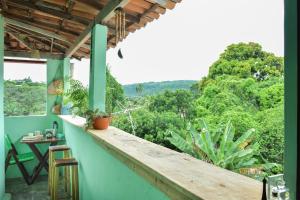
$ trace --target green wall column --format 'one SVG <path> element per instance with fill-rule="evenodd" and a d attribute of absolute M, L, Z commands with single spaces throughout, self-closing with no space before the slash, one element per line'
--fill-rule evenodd
<path fill-rule="evenodd" d="M 64 84 L 64 91 L 67 92 L 65 91 L 69 90 L 70 86 L 70 80 L 69 82 L 70 74 L 70 58 L 64 58 L 63 64 L 63 68 Z"/>
<path fill-rule="evenodd" d="M 0 13 L 0 199 L 2 199 L 4 195 L 5 187 L 5 176 L 4 167 L 5 159 L 4 136 L 4 113 L 3 109 L 4 105 L 3 106 L 4 90 L 4 19 L 2 15 Z"/>
<path fill-rule="evenodd" d="M 285 179 L 287 183 L 287 186 L 290 190 L 290 196 L 292 200 L 295 200 L 300 198 L 298 195 L 296 199 L 297 169 L 297 134 L 298 130 L 297 123 L 297 79 L 298 81 L 297 72 L 298 65 L 297 54 L 297 0 L 285 0 L 285 150 L 284 169 Z"/>
<path fill-rule="evenodd" d="M 91 50 L 90 68 L 89 89 L 89 108 L 92 109 L 97 109 L 97 108 L 101 111 L 105 111 L 106 76 L 106 59 L 107 37 L 107 27 L 96 23 L 92 31 Z"/>

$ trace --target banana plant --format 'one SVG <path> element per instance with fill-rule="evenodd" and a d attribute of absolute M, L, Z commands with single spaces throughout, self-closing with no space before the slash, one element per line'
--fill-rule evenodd
<path fill-rule="evenodd" d="M 235 131 L 230 121 L 226 125 L 224 131 L 218 131 L 214 133 L 211 133 L 204 120 L 201 120 L 201 131 L 197 132 L 194 127 L 189 124 L 187 134 L 182 135 L 178 133 L 172 131 L 168 131 L 168 135 L 167 139 L 174 145 L 183 152 L 192 155 L 192 156 L 223 168 L 241 173 L 257 172 L 264 168 L 264 165 L 259 164 L 257 157 L 258 154 L 259 144 L 253 141 L 255 133 L 255 129 L 251 129 L 242 134 L 239 138 L 235 139 Z M 270 162 L 266 166 L 270 167 Z"/>

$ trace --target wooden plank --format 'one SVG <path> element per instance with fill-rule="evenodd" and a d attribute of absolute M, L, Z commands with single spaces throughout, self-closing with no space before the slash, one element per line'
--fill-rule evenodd
<path fill-rule="evenodd" d="M 26 41 L 17 34 L 14 33 L 10 31 L 6 30 L 7 33 L 22 44 L 23 45 L 29 49 L 31 50 L 33 49 L 33 45 Z"/>
<path fill-rule="evenodd" d="M 13 21 L 18 23 L 8 23 L 17 27 L 23 28 L 27 30 L 39 33 L 39 34 L 47 36 L 51 38 L 57 39 L 64 42 L 69 46 L 71 46 L 72 43 L 65 37 L 46 30 L 44 29 L 49 29 L 51 28 L 57 31 L 64 33 L 66 33 L 67 32 L 57 30 L 58 26 L 44 22 L 38 22 L 36 23 L 32 22 L 28 22 L 24 20 L 20 19 L 17 21 L 13 19 L 10 19 L 7 17 L 4 18 L 9 20 L 9 22 Z M 89 50 L 90 49 L 90 45 L 83 44 L 81 47 Z M 34 27 L 36 29 L 31 29 L 30 27 Z M 29 26 L 29 28 L 28 28 L 25 26 Z M 74 36 L 73 34 L 72 36 Z"/>
<path fill-rule="evenodd" d="M 35 60 L 19 59 L 10 58 L 6 58 L 5 57 L 4 62 L 9 63 L 21 63 L 25 64 L 23 63 L 36 64 L 44 64 L 48 63 L 44 60 Z"/>
<path fill-rule="evenodd" d="M 73 15 L 71 15 L 69 11 L 68 13 L 62 11 L 45 6 L 42 5 L 44 4 L 36 4 L 28 2 L 25 2 L 21 0 L 10 0 L 9 3 L 9 4 L 13 5 L 17 5 L 22 7 L 23 9 L 36 10 L 50 15 L 66 19 L 74 21 L 82 24 L 87 25 L 89 24 L 90 20 L 86 18 Z M 72 8 L 72 4 L 69 8 L 71 9 Z"/>
<path fill-rule="evenodd" d="M 1 0 L 3 10 L 7 10 L 8 8 L 6 0 Z M 0 10 L 1 10 L 1 9 L 0 8 Z"/>
<path fill-rule="evenodd" d="M 73 0 L 68 0 L 67 3 L 67 12 L 69 15 L 72 11 L 73 7 L 74 7 L 76 2 Z"/>
<path fill-rule="evenodd" d="M 97 130 L 88 130 L 87 133 L 91 134 L 100 145 L 138 174 L 143 177 L 158 188 L 172 199 L 179 200 L 196 200 L 248 200 L 261 199 L 262 183 L 248 177 L 223 169 L 192 157 L 155 144 L 113 127 L 110 127 L 106 130 L 101 131 Z M 63 120 L 76 126 L 82 127 L 85 122 L 84 118 L 68 116 L 60 116 Z"/>
<path fill-rule="evenodd" d="M 19 27 L 35 32 L 45 36 L 66 42 L 69 45 L 71 45 L 71 42 L 66 39 L 66 38 L 62 36 L 40 28 L 21 22 L 5 17 L 5 23 L 6 23 Z"/>
<path fill-rule="evenodd" d="M 140 22 L 142 18 L 146 17 L 149 13 L 154 12 L 155 12 L 158 7 L 159 9 L 159 4 L 154 4 L 151 6 L 152 7 L 147 10 L 141 15 L 140 14 L 139 22 Z"/>
<path fill-rule="evenodd" d="M 91 22 L 84 32 L 80 35 L 74 44 L 68 49 L 66 53 L 66 57 L 71 57 L 76 51 L 79 48 L 90 38 L 91 32 L 92 29 L 95 24 L 100 23 L 105 23 L 114 16 L 115 13 L 114 12 L 116 8 L 123 7 L 131 0 L 110 0 L 109 2 L 100 12 L 95 18 L 93 22 Z"/>
<path fill-rule="evenodd" d="M 21 51 L 17 52 L 19 51 L 11 51 L 7 50 L 3 52 L 6 57 L 15 57 L 28 58 L 32 58 L 31 52 Z M 43 59 L 63 59 L 64 57 L 64 55 L 62 54 L 53 54 L 44 52 L 40 52 L 40 58 Z"/>
<path fill-rule="evenodd" d="M 90 6 L 95 8 L 99 10 L 101 10 L 105 7 L 103 6 L 98 2 L 100 1 L 94 0 L 88 0 L 90 1 L 84 0 L 77 0 L 77 1 Z M 126 20 L 129 21 L 138 22 L 138 17 L 137 17 L 134 15 L 127 13 L 126 14 Z"/>
<path fill-rule="evenodd" d="M 139 22 L 138 20 L 137 24 L 141 22 L 142 19 L 146 17 L 147 17 L 147 15 L 151 13 L 156 11 L 156 9 L 157 9 L 161 6 L 158 4 L 153 4 L 151 7 L 142 14 L 139 17 Z M 128 24 L 126 28 L 128 28 L 134 24 L 136 24 L 135 22 L 132 22 Z M 112 42 L 113 39 L 114 41 L 115 36 L 108 38 L 108 41 L 111 42 Z M 126 36 L 128 35 L 128 31 L 126 31 Z M 115 35 L 114 33 L 113 35 Z M 114 45 L 116 45 L 115 43 Z"/>
<path fill-rule="evenodd" d="M 156 3 L 165 8 L 169 9 L 173 9 L 175 7 L 176 3 L 170 0 L 147 0 L 147 1 L 152 3 Z"/>
<path fill-rule="evenodd" d="M 32 34 L 31 32 L 18 27 L 15 27 L 11 25 L 6 26 L 6 29 L 11 30 L 12 30 L 19 33 L 26 34 L 26 37 L 30 38 L 30 39 L 38 42 L 48 46 L 50 47 L 50 43 L 51 39 L 47 38 L 45 38 L 38 36 Z M 57 49 L 57 50 L 62 52 L 63 54 L 65 51 L 65 50 L 67 47 L 55 41 L 53 41 L 53 45 L 55 48 L 53 49 Z"/>

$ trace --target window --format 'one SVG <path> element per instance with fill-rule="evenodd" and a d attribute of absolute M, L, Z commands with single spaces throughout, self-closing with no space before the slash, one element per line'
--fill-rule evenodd
<path fill-rule="evenodd" d="M 17 116 L 40 115 L 46 115 L 47 84 L 46 86 L 47 79 L 46 70 L 46 63 L 43 61 L 22 60 L 9 59 L 5 59 L 4 70 L 4 112 L 5 116 Z"/>

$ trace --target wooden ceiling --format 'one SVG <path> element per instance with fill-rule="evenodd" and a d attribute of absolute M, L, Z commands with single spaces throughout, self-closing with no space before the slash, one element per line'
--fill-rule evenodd
<path fill-rule="evenodd" d="M 37 53 L 42 57 L 52 56 L 71 57 L 79 59 L 89 57 L 90 49 L 90 30 L 94 23 L 100 23 L 108 26 L 108 48 L 115 47 L 115 25 L 114 12 L 116 8 L 122 7 L 126 14 L 126 35 L 146 26 L 146 24 L 158 18 L 167 11 L 165 9 L 172 9 L 182 0 L 0 0 L 0 12 L 5 18 L 5 56 L 22 56 L 30 57 Z"/>

